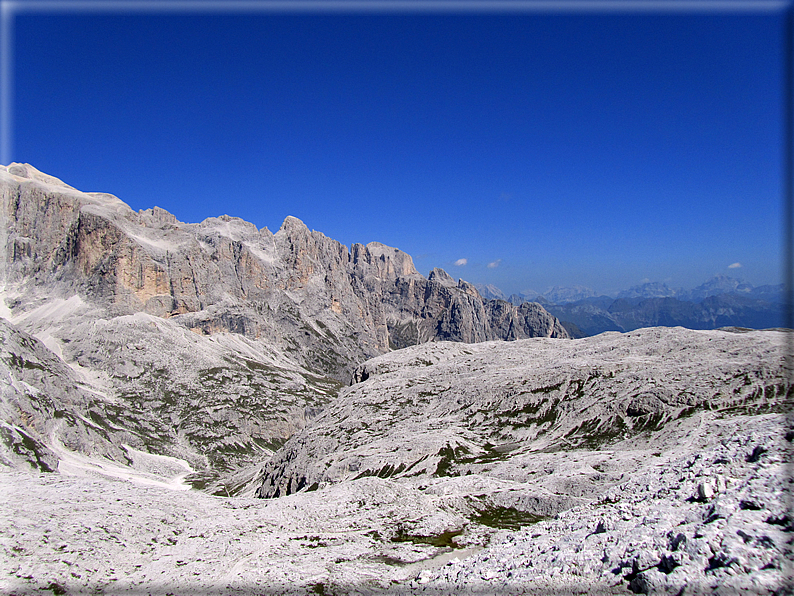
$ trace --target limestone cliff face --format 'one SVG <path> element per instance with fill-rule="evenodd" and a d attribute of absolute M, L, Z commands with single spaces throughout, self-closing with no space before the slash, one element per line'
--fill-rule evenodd
<path fill-rule="evenodd" d="M 82 387 L 74 372 L 33 337 L 16 329 L 4 319 L 0 317 L 0 368 L 4 372 L 0 385 L 0 466 L 25 469 L 29 466 L 39 471 L 50 472 L 57 469 L 59 458 L 56 451 L 60 447 L 123 462 L 126 457 L 119 445 L 129 441 L 129 435 L 122 429 L 104 428 L 92 421 L 102 406 L 96 396 Z"/>
<path fill-rule="evenodd" d="M 516 307 L 505 302 L 485 301 L 470 283 L 455 280 L 438 268 L 426 278 L 417 272 L 409 255 L 377 242 L 348 247 L 306 227 L 300 220 L 289 216 L 275 234 L 237 218 L 223 216 L 195 224 L 179 223 L 174 216 L 157 207 L 136 213 L 115 196 L 98 193 L 82 193 L 28 165 L 14 164 L 0 170 L 2 189 L 2 215 L 6 219 L 4 281 L 6 286 L 34 296 L 44 291 L 63 296 L 79 294 L 84 300 L 102 305 L 112 316 L 142 312 L 174 320 L 199 333 L 233 332 L 269 342 L 290 353 L 307 367 L 345 379 L 358 362 L 398 347 L 439 340 L 470 341 L 568 336 L 557 320 L 536 303 Z"/>

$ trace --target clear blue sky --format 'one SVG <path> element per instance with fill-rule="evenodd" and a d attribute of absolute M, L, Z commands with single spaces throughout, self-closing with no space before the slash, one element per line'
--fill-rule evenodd
<path fill-rule="evenodd" d="M 650 280 L 690 288 L 721 272 L 757 284 L 781 283 L 782 12 L 695 13 L 567 12 L 540 14 L 454 13 L 143 13 L 21 12 L 14 17 L 12 161 L 26 162 L 82 190 L 111 192 L 136 209 L 159 205 L 187 223 L 226 213 L 276 231 L 287 214 L 343 243 L 379 241 L 410 253 L 422 274 L 437 266 L 471 282 L 495 284 L 507 292 L 582 284 L 606 293 Z"/>

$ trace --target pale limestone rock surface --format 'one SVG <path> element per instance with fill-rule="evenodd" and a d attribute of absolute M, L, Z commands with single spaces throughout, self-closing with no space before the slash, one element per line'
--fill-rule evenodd
<path fill-rule="evenodd" d="M 112 315 L 146 312 L 162 318 L 177 318 L 181 325 L 205 333 L 232 332 L 267 341 L 316 371 L 345 378 L 357 363 L 395 347 L 436 340 L 475 341 L 542 336 L 567 337 L 559 322 L 540 307 L 532 308 L 532 317 L 505 303 L 500 309 L 513 310 L 510 329 L 504 325 L 501 312 L 495 320 L 474 287 L 464 282 L 447 284 L 448 275 L 425 278 L 416 271 L 409 255 L 380 243 L 354 244 L 351 249 L 305 226 L 299 219 L 289 216 L 275 234 L 228 215 L 195 224 L 184 224 L 159 207 L 136 213 L 113 195 L 80 192 L 26 165 L 1 166 L 2 214 L 7 222 L 3 280 L 7 292 L 44 299 L 52 295 L 67 297 L 76 294 L 85 300 L 98 303 Z"/>
<path fill-rule="evenodd" d="M 157 206 L 137 213 L 112 194 L 81 192 L 25 163 L 0 166 L 0 247 L 0 315 L 13 325 L 7 332 L 26 334 L 39 340 L 76 374 L 53 376 L 65 396 L 76 382 L 83 383 L 91 395 L 104 395 L 102 406 L 87 405 L 74 416 L 86 416 L 116 443 L 114 461 L 123 461 L 120 436 L 132 446 L 185 459 L 197 470 L 196 485 L 219 490 L 218 475 L 236 474 L 221 490 L 246 480 L 249 467 L 267 457 L 328 403 L 363 360 L 406 345 L 448 339 L 467 342 L 535 336 L 567 336 L 557 320 L 537 305 L 494 307 L 463 281 L 451 286 L 430 281 L 417 272 L 409 255 L 378 242 L 348 247 L 306 227 L 299 219 L 289 216 L 275 234 L 228 214 L 187 225 Z M 8 439 L 20 450 L 26 431 L 17 418 L 6 417 Z M 9 354 L 9 375 L 20 379 L 29 372 L 18 370 Z M 45 431 L 31 429 L 31 440 L 49 442 Z M 58 392 L 49 387 L 47 395 L 57 402 Z"/>
<path fill-rule="evenodd" d="M 47 589 L 75 593 L 149 594 L 188 593 L 219 594 L 631 594 L 776 594 L 783 587 L 791 554 L 791 518 L 786 500 L 793 430 L 781 412 L 790 406 L 791 387 L 780 366 L 784 332 L 725 333 L 653 330 L 601 337 L 602 345 L 544 339 L 508 344 L 418 346 L 366 363 L 370 377 L 354 385 L 341 398 L 349 415 L 381 400 L 373 389 L 414 383 L 438 393 L 425 421 L 409 413 L 381 412 L 381 419 L 393 422 L 384 439 L 347 434 L 354 420 L 342 420 L 333 450 L 343 459 L 354 453 L 361 463 L 355 473 L 275 499 L 221 498 L 194 491 L 178 492 L 147 484 L 143 472 L 159 474 L 164 482 L 183 471 L 176 461 L 152 461 L 132 483 L 106 480 L 121 469 L 107 470 L 103 479 L 14 472 L 0 473 L 2 589 L 7 593 L 35 594 Z M 439 424 L 446 397 L 488 404 L 481 416 L 466 425 L 468 445 L 499 416 L 504 398 L 522 399 L 499 390 L 525 379 L 530 392 L 563 375 L 573 391 L 536 392 L 538 401 L 556 405 L 559 423 L 539 437 L 491 445 L 489 453 L 447 448 L 418 474 L 367 475 L 367 457 L 387 461 L 400 451 L 411 452 L 459 436 L 461 430 L 448 415 L 446 427 Z M 636 386 L 659 386 L 659 378 L 669 378 L 670 393 L 685 395 L 684 410 L 669 393 L 630 407 L 636 422 L 622 435 L 566 433 L 573 423 L 601 410 L 628 413 Z M 600 370 L 617 390 L 590 394 L 576 382 L 581 372 Z M 530 368 L 522 355 L 502 352 L 501 347 L 534 343 Z M 460 357 L 467 359 L 471 373 L 450 374 Z M 324 426 L 322 413 L 296 439 Z M 531 418 L 531 409 L 513 416 L 517 426 Z M 655 427 L 647 427 L 653 413 L 665 413 Z M 271 461 L 283 461 L 292 440 Z"/>
<path fill-rule="evenodd" d="M 558 487 L 556 477 L 538 483 L 537 463 L 555 452 L 586 449 L 591 450 L 627 441 L 640 445 L 657 431 L 651 448 L 668 448 L 679 440 L 666 427 L 680 427 L 681 433 L 706 410 L 765 411 L 790 398 L 791 385 L 783 373 L 783 351 L 788 333 L 776 331 L 741 333 L 687 330 L 682 328 L 652 328 L 624 334 L 612 333 L 576 340 L 539 338 L 510 342 L 489 342 L 469 345 L 444 342 L 411 347 L 370 360 L 357 369 L 353 383 L 309 425 L 290 439 L 265 467 L 259 494 L 266 497 L 288 494 L 304 488 L 365 476 L 398 477 L 421 483 L 426 476 L 456 477 L 480 474 L 536 484 L 553 495 L 565 494 L 564 500 L 540 492 L 531 512 L 545 515 L 576 498 L 600 491 L 599 484 L 611 482 L 609 476 L 593 471 L 577 479 L 577 486 Z"/>
<path fill-rule="evenodd" d="M 10 594 L 332 594 L 781 593 L 791 554 L 792 517 L 786 499 L 791 477 L 791 373 L 782 366 L 791 335 L 783 331 L 734 332 L 655 328 L 572 341 L 540 305 L 483 300 L 473 286 L 436 269 L 425 279 L 405 253 L 378 243 L 345 247 L 289 217 L 275 234 L 228 215 L 186 225 L 158 207 L 136 213 L 114 195 L 81 192 L 27 165 L 0 166 L 0 392 L 0 591 Z"/>

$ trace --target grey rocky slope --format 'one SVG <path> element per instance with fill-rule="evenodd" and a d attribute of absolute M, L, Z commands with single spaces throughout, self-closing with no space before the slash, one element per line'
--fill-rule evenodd
<path fill-rule="evenodd" d="M 89 400 L 73 408 L 75 416 L 89 419 L 115 442 L 124 428 L 133 447 L 184 459 L 202 473 L 193 476 L 197 486 L 265 459 L 329 401 L 358 363 L 396 347 L 441 339 L 464 341 L 566 335 L 558 321 L 537 304 L 516 306 L 483 300 L 472 286 L 435 269 L 427 279 L 417 272 L 409 255 L 379 243 L 355 244 L 349 249 L 289 216 L 276 234 L 228 215 L 186 225 L 159 207 L 136 213 L 114 195 L 83 193 L 27 165 L 0 167 L 1 203 L 0 315 L 13 325 L 5 332 L 36 337 L 73 372 L 60 375 L 45 392 L 50 400 L 66 399 L 76 382 L 101 399 L 101 408 Z M 52 441 L 18 419 L 6 418 L 18 448 L 20 431 L 45 442 Z M 10 352 L 2 363 L 4 374 L 22 382 L 29 374 Z M 121 443 L 116 443 L 115 461 L 124 462 Z M 87 442 L 72 445 L 89 454 L 93 447 Z M 52 435 L 51 423 L 37 422 Z M 20 398 L 34 403 L 38 394 Z"/>
<path fill-rule="evenodd" d="M 779 415 L 735 416 L 703 412 L 698 428 L 676 449 L 652 453 L 643 466 L 625 474 L 621 482 L 587 504 L 576 507 L 517 532 L 495 536 L 488 548 L 464 562 L 457 561 L 437 571 L 427 571 L 414 581 L 415 593 L 440 594 L 495 593 L 556 594 L 586 593 L 611 594 L 631 592 L 645 594 L 782 594 L 791 589 L 792 529 L 791 509 L 784 496 L 791 491 L 790 465 L 792 432 Z"/>
<path fill-rule="evenodd" d="M 793 433 L 782 412 L 791 408 L 791 384 L 781 364 L 787 333 L 651 329 L 570 341 L 543 339 L 466 345 L 445 343 L 416 346 L 374 359 L 359 368 L 358 382 L 283 447 L 267 466 L 273 486 L 298 488 L 297 460 L 305 471 L 303 488 L 279 499 L 220 498 L 198 493 L 181 493 L 46 474 L 0 474 L 4 531 L 2 543 L 3 590 L 23 595 L 61 589 L 69 593 L 345 594 L 690 593 L 781 593 L 791 550 L 791 517 L 785 499 Z M 339 433 L 328 432 L 330 419 L 337 421 Z M 399 471 L 399 462 L 416 465 Z M 412 399 L 425 409 L 413 410 Z"/>
<path fill-rule="evenodd" d="M 6 374 L 0 381 L 2 392 L 0 431 L 3 439 L 0 443 L 0 462 L 8 467 L 25 469 L 29 466 L 43 472 L 52 472 L 58 469 L 58 457 L 47 444 L 52 442 L 53 435 L 57 433 L 59 441 L 70 446 L 81 445 L 111 459 L 123 459 L 123 451 L 108 441 L 106 431 L 78 413 L 83 410 L 89 415 L 97 396 L 82 386 L 75 373 L 33 337 L 17 331 L 6 321 L 0 318 L 0 361 L 4 367 L 14 370 L 17 374 Z"/>
<path fill-rule="evenodd" d="M 484 302 L 472 285 L 452 280 L 443 270 L 434 270 L 427 280 L 415 270 L 410 255 L 376 242 L 348 247 L 309 229 L 295 217 L 288 217 L 276 234 L 234 217 L 210 218 L 199 224 L 183 224 L 159 207 L 136 213 L 113 195 L 79 192 L 27 165 L 13 164 L 0 170 L 3 191 L 2 214 L 6 219 L 4 283 L 11 298 L 24 301 L 21 294 L 79 295 L 106 308 L 110 314 L 146 313 L 175 320 L 183 326 L 204 333 L 227 331 L 269 341 L 315 371 L 344 377 L 346 370 L 367 358 L 400 346 L 434 340 L 477 341 L 544 336 L 566 336 L 558 322 L 536 304 L 525 310 Z"/>
<path fill-rule="evenodd" d="M 265 466 L 260 495 L 268 497 L 361 476 L 402 477 L 493 475 L 521 482 L 536 481 L 536 469 L 530 464 L 540 453 L 574 449 L 594 449 L 627 439 L 641 437 L 690 417 L 698 411 L 715 409 L 734 412 L 779 410 L 790 396 L 791 387 L 782 370 L 785 332 L 692 331 L 681 328 L 652 328 L 624 334 L 609 333 L 573 341 L 542 338 L 507 343 L 491 342 L 470 345 L 447 343 L 428 344 L 380 356 L 363 364 L 356 372 L 355 381 L 308 426 L 291 438 Z M 588 493 L 599 488 L 584 477 L 579 490 Z M 546 507 L 539 495 L 536 507 Z"/>
<path fill-rule="evenodd" d="M 83 455 L 135 467 L 129 448 L 183 459 L 195 470 L 190 479 L 197 488 L 209 483 L 212 490 L 222 490 L 212 481 L 269 456 L 339 389 L 338 381 L 315 375 L 257 343 L 234 335 L 199 336 L 168 321 L 141 312 L 106 320 L 78 314 L 86 305 L 61 305 L 61 311 L 72 318 L 73 341 L 68 344 L 75 355 L 69 366 L 35 338 L 0 318 L 0 330 L 3 340 L 0 357 L 5 463 L 14 467 L 63 468 L 63 462 Z M 52 314 L 34 326 L 34 330 L 49 330 L 53 324 Z"/>

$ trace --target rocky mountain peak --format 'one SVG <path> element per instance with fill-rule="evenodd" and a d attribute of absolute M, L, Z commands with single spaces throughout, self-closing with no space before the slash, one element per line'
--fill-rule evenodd
<path fill-rule="evenodd" d="M 741 280 L 722 274 L 717 274 L 702 284 L 696 287 L 689 293 L 692 299 L 700 299 L 715 295 L 726 293 L 748 293 L 752 290 L 752 286 Z"/>
<path fill-rule="evenodd" d="M 596 293 L 590 288 L 580 285 L 576 285 L 571 287 L 567 287 L 555 286 L 543 294 L 543 297 L 549 302 L 557 304 L 563 304 L 580 300 L 587 298 L 596 296 Z"/>
<path fill-rule="evenodd" d="M 437 267 L 430 271 L 428 278 L 429 280 L 437 283 L 445 287 L 453 287 L 457 285 L 454 279 L 444 270 Z"/>
<path fill-rule="evenodd" d="M 175 225 L 178 223 L 176 217 L 169 212 L 157 206 L 144 210 L 139 210 L 138 214 L 145 225 L 154 225 L 160 227 L 171 225 Z"/>
<path fill-rule="evenodd" d="M 9 174 L 21 178 L 37 181 L 51 186 L 55 186 L 74 190 L 73 188 L 57 178 L 43 173 L 28 163 L 23 164 L 14 162 L 5 168 Z"/>
<path fill-rule="evenodd" d="M 483 298 L 488 299 L 508 300 L 507 296 L 497 287 L 491 284 L 474 284 L 480 294 Z"/>
<path fill-rule="evenodd" d="M 282 232 L 287 235 L 300 234 L 305 234 L 309 233 L 309 229 L 303 221 L 296 217 L 292 216 L 287 216 L 284 220 L 278 232 Z"/>
<path fill-rule="evenodd" d="M 655 298 L 674 297 L 681 294 L 683 290 L 671 288 L 665 283 L 661 282 L 647 282 L 642 284 L 633 286 L 627 290 L 622 291 L 618 293 L 617 298 Z"/>
<path fill-rule="evenodd" d="M 480 297 L 479 292 L 474 284 L 468 282 L 460 278 L 456 287 L 461 290 L 467 294 L 474 297 Z"/>
<path fill-rule="evenodd" d="M 254 240 L 261 236 L 270 237 L 269 229 L 265 228 L 260 232 L 254 224 L 237 217 L 231 217 L 227 215 L 223 215 L 219 217 L 211 217 L 204 220 L 198 226 L 201 230 L 203 234 L 210 236 L 222 236 L 234 242 L 242 242 L 248 240 Z"/>
<path fill-rule="evenodd" d="M 366 275 L 373 275 L 378 278 L 395 280 L 399 277 L 419 276 L 410 256 L 399 249 L 377 242 L 371 242 L 366 245 L 354 244 L 351 248 L 351 261 L 356 268 Z"/>
<path fill-rule="evenodd" d="M 2 209 L 9 222 L 6 247 L 9 288 L 25 285 L 25 300 L 47 300 L 49 295 L 75 295 L 114 316 L 142 312 L 176 321 L 205 335 L 228 331 L 290 347 L 300 364 L 346 380 L 357 363 L 395 347 L 442 339 L 477 341 L 567 334 L 556 320 L 542 309 L 529 318 L 518 312 L 493 314 L 471 284 L 457 283 L 442 269 L 432 271 L 428 280 L 418 273 L 409 254 L 378 242 L 348 247 L 316 231 L 312 231 L 299 219 L 289 215 L 275 234 L 241 219 L 225 215 L 188 225 L 158 206 L 137 213 L 113 195 L 80 192 L 65 186 L 46 185 L 0 171 L 4 191 Z M 16 171 L 50 180 L 36 169 L 18 167 Z M 511 327 L 505 321 L 521 321 Z"/>

